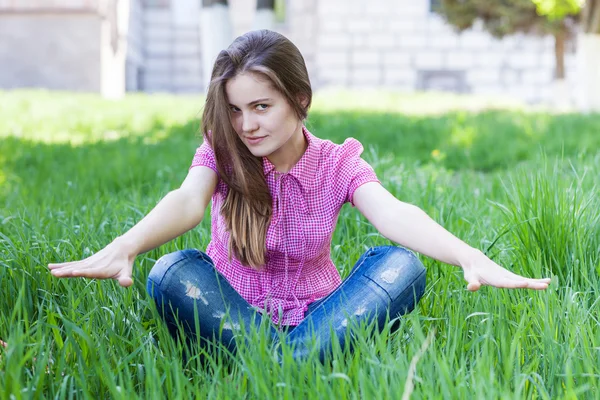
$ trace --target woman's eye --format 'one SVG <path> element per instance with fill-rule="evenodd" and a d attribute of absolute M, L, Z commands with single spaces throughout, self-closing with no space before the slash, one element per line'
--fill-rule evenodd
<path fill-rule="evenodd" d="M 237 107 L 233 106 L 231 106 L 230 109 L 232 112 L 238 112 L 239 110 Z"/>
<path fill-rule="evenodd" d="M 265 111 L 269 106 L 265 104 L 259 104 L 255 107 L 257 107 L 259 111 Z"/>

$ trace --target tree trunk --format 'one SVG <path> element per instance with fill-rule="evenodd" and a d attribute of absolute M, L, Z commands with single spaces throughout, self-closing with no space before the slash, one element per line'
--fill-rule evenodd
<path fill-rule="evenodd" d="M 560 80 L 565 79 L 565 61 L 564 63 L 565 55 L 565 30 L 561 29 L 560 31 L 554 34 L 555 44 L 555 79 Z"/>
<path fill-rule="evenodd" d="M 554 48 L 555 52 L 555 71 L 554 80 L 552 84 L 553 95 L 551 104 L 556 109 L 561 111 L 566 110 L 570 107 L 570 99 L 571 99 L 569 87 L 566 82 L 565 59 L 565 47 L 567 31 L 563 23 L 561 29 L 554 34 L 555 44 Z"/>
<path fill-rule="evenodd" d="M 582 97 L 581 105 L 582 111 L 600 112 L 600 34 L 580 33 L 578 39 L 577 53 L 581 80 Z"/>
<path fill-rule="evenodd" d="M 581 24 L 584 33 L 593 34 L 600 34 L 600 0 L 587 0 L 584 5 L 582 12 Z"/>
<path fill-rule="evenodd" d="M 226 49 L 231 43 L 233 39 L 232 27 L 229 16 L 229 8 L 227 0 L 202 0 L 201 21 L 202 63 L 204 87 L 207 89 L 210 82 L 214 61 L 221 50 Z"/>
<path fill-rule="evenodd" d="M 273 30 L 275 19 L 275 11 L 274 13 L 275 0 L 257 0 L 257 7 L 254 21 L 253 25 L 253 29 L 266 29 Z"/>

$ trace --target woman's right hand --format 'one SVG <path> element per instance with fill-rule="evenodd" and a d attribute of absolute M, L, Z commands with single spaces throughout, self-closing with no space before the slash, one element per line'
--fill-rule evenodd
<path fill-rule="evenodd" d="M 53 276 L 61 278 L 72 277 L 79 277 L 103 279 L 116 279 L 122 287 L 128 287 L 133 284 L 132 275 L 132 269 L 135 258 L 121 242 L 113 241 L 100 251 L 82 260 L 62 263 L 47 264 Z"/>

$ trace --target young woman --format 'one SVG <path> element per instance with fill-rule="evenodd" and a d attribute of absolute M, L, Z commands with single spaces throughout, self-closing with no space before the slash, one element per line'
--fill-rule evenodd
<path fill-rule="evenodd" d="M 286 37 L 271 31 L 252 31 L 239 37 L 216 58 L 202 119 L 203 142 L 197 150 L 188 174 L 180 188 L 168 193 L 150 213 L 129 231 L 92 256 L 80 261 L 49 265 L 53 276 L 61 277 L 115 278 L 123 287 L 132 285 L 132 267 L 136 256 L 164 244 L 200 224 L 211 197 L 211 240 L 205 252 L 195 249 L 182 250 L 162 256 L 150 271 L 147 288 L 174 335 L 179 322 L 190 337 L 216 338 L 235 350 L 235 332 L 241 326 L 259 325 L 264 317 L 272 320 L 271 333 L 276 338 L 277 327 L 287 329 L 286 339 L 294 348 L 294 356 L 299 357 L 311 350 L 309 337 L 315 334 L 321 356 L 325 356 L 334 337 L 343 342 L 348 325 L 361 321 L 384 321 L 412 310 L 425 290 L 425 269 L 415 255 L 402 247 L 386 246 L 371 248 L 358 259 L 348 277 L 343 282 L 330 257 L 331 241 L 341 207 L 348 202 L 355 206 L 382 235 L 394 242 L 442 262 L 462 267 L 469 291 L 477 291 L 482 284 L 505 288 L 547 289 L 550 279 L 527 279 L 508 271 L 446 231 L 416 206 L 399 201 L 382 186 L 370 165 L 359 157 L 363 149 L 357 140 L 350 138 L 340 145 L 315 137 L 303 124 L 311 104 L 312 92 L 304 60 L 298 49 Z"/>

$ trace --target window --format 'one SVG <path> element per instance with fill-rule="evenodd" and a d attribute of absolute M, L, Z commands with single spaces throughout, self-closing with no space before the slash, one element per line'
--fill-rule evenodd
<path fill-rule="evenodd" d="M 470 92 L 470 90 L 466 82 L 465 71 L 438 70 L 428 70 L 426 71 L 422 70 L 418 71 L 417 80 L 417 89 L 425 91 L 431 90 L 436 91 L 444 91 L 462 93 Z"/>
<path fill-rule="evenodd" d="M 146 8 L 170 8 L 171 2 L 171 0 L 143 0 L 143 6 Z"/>
<path fill-rule="evenodd" d="M 432 13 L 437 13 L 440 9 L 442 5 L 442 0 L 430 0 L 430 7 L 429 11 Z"/>

